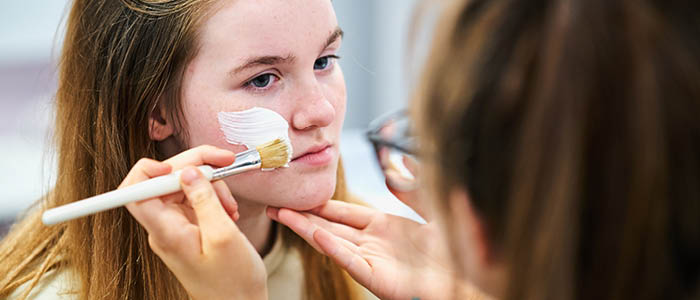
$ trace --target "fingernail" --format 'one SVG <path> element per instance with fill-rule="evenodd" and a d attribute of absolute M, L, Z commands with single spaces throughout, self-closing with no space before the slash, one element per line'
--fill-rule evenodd
<path fill-rule="evenodd" d="M 199 174 L 195 168 L 191 167 L 186 167 L 181 174 L 181 178 L 182 182 L 188 185 L 190 185 L 196 182 L 199 178 Z"/>
<path fill-rule="evenodd" d="M 237 212 L 235 212 L 233 217 L 234 219 L 234 221 L 236 221 L 240 218 L 240 214 Z"/>
<path fill-rule="evenodd" d="M 270 207 L 266 210 L 268 217 L 274 220 L 276 219 L 277 210 L 274 208 Z"/>

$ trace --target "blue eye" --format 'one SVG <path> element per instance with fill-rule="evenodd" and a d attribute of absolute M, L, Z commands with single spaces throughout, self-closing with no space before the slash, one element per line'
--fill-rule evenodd
<path fill-rule="evenodd" d="M 273 74 L 265 74 L 258 76 L 249 81 L 248 84 L 253 86 L 256 88 L 264 88 L 268 86 L 273 80 Z"/>
<path fill-rule="evenodd" d="M 331 66 L 333 62 L 333 60 L 341 58 L 335 55 L 328 55 L 330 56 L 325 56 L 320 58 L 315 61 L 314 66 L 314 70 L 324 70 Z"/>
<path fill-rule="evenodd" d="M 243 87 L 252 92 L 263 92 L 268 90 L 274 88 L 275 84 L 280 80 L 279 76 L 273 73 L 266 73 L 257 76 L 244 83 Z"/>

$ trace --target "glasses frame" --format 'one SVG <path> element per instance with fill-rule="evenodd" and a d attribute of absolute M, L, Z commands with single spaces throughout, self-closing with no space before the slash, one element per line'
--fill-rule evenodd
<path fill-rule="evenodd" d="M 366 135 L 368 139 L 372 144 L 375 150 L 378 152 L 380 147 L 386 147 L 393 148 L 408 155 L 416 156 L 417 152 L 414 150 L 399 144 L 398 141 L 391 141 L 381 136 L 380 131 L 388 125 L 389 121 L 394 120 L 400 120 L 408 118 L 408 113 L 406 109 L 402 109 L 390 112 L 383 115 L 370 122 Z"/>

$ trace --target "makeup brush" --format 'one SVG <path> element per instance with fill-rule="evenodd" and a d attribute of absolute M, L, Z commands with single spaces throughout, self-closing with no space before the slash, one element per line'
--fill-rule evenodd
<path fill-rule="evenodd" d="M 51 225 L 122 206 L 132 202 L 144 200 L 177 192 L 181 190 L 180 181 L 180 170 L 170 174 L 153 178 L 121 189 L 115 190 L 44 211 L 42 218 L 42 222 L 47 225 Z M 234 163 L 228 166 L 216 169 L 206 165 L 198 167 L 205 177 L 211 181 L 253 170 L 264 169 L 274 169 L 287 165 L 291 158 L 292 148 L 287 140 L 277 139 L 252 149 L 236 154 L 236 159 Z"/>

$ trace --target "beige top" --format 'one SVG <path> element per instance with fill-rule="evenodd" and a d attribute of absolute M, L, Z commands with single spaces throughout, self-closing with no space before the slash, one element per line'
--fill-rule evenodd
<path fill-rule="evenodd" d="M 303 272 L 303 268 L 299 252 L 291 247 L 284 247 L 280 234 L 281 230 L 277 230 L 278 236 L 274 245 L 269 254 L 264 257 L 263 261 L 267 270 L 268 276 L 267 286 L 269 299 L 285 299 L 293 300 L 297 299 L 301 300 L 304 280 Z M 40 281 L 32 291 L 28 299 L 41 300 L 72 300 L 77 299 L 74 293 L 70 293 L 69 276 L 70 270 L 64 270 L 60 272 L 51 271 L 45 274 Z M 18 288 L 6 299 L 11 300 L 19 299 L 29 284 L 26 283 Z M 368 291 L 364 290 L 365 300 L 378 299 Z"/>

